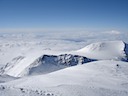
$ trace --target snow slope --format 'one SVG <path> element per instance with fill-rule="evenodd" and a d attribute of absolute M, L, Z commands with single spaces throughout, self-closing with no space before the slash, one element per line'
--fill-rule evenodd
<path fill-rule="evenodd" d="M 8 75 L 0 75 L 0 83 L 2 83 L 10 81 L 17 79 L 19 79 Z"/>
<path fill-rule="evenodd" d="M 82 56 L 69 54 L 53 55 L 43 55 L 39 57 L 34 54 L 34 57 L 30 56 L 26 57 L 26 58 L 22 56 L 20 56 L 16 58 L 15 58 L 9 63 L 3 67 L 1 68 L 0 72 L 3 76 L 5 74 L 16 77 L 20 77 L 40 74 L 44 74 L 52 72 L 58 70 L 68 67 L 78 65 L 76 64 L 81 64 L 93 61 L 93 60 L 87 58 Z"/>
<path fill-rule="evenodd" d="M 43 75 L 38 75 L 29 77 L 21 78 L 21 79 L 5 83 L 0 86 L 5 86 L 6 88 L 0 90 L 1 96 L 8 96 L 8 94 L 11 96 L 17 95 L 18 93 L 18 96 L 22 96 L 25 92 L 27 94 L 24 96 L 32 96 L 34 95 L 30 95 L 32 91 L 33 92 L 36 92 L 31 90 L 37 90 L 37 92 L 40 93 L 34 96 L 38 96 L 128 96 L 128 64 L 127 62 L 117 61 L 104 60 L 102 61 L 97 61 L 81 65 L 79 65 L 72 67 L 66 68 L 58 71 Z M 24 90 L 24 92 L 20 92 L 23 90 Z"/>
<path fill-rule="evenodd" d="M 107 59 L 120 60 L 127 60 L 128 47 L 127 44 L 122 41 L 105 41 L 107 42 L 103 42 L 93 43 L 75 52 L 78 54 L 80 54 L 89 58 L 97 59 L 104 60 L 102 59 L 107 60 L 105 59 L 109 60 Z"/>

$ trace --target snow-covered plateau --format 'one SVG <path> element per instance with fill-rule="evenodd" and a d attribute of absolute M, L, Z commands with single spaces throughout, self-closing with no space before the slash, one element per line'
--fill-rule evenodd
<path fill-rule="evenodd" d="M 35 35 L 31 34 L 23 35 L 25 34 L 0 34 L 0 96 L 128 96 L 128 48 L 127 39 L 120 39 L 123 37 L 115 36 L 118 38 L 113 39 L 106 33 L 106 37 L 102 37 L 94 34 L 95 40 L 92 34 L 86 34 L 81 32 L 81 34 L 72 34 L 72 36 L 68 34 L 57 34 L 56 36 L 52 33 L 48 33 Z"/>

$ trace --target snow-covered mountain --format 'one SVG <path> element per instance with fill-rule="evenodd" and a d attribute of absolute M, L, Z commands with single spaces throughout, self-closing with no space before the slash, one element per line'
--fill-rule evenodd
<path fill-rule="evenodd" d="M 33 75 L 44 74 L 56 71 L 67 67 L 76 65 L 86 63 L 93 61 L 97 59 L 98 60 L 120 60 L 127 61 L 128 59 L 128 45 L 122 41 L 110 41 L 106 42 L 100 42 L 91 44 L 75 52 L 68 52 L 69 54 L 53 55 L 46 55 L 32 54 L 24 56 L 19 56 L 15 58 L 10 62 L 8 63 L 0 69 L 0 74 L 4 75 L 4 74 L 16 77 L 20 77 Z M 72 55 L 74 54 L 78 54 L 76 55 Z M 74 53 L 72 54 L 69 53 Z M 88 59 L 91 58 L 93 59 Z"/>
<path fill-rule="evenodd" d="M 1 68 L 0 72 L 1 74 L 5 74 L 16 77 L 20 77 L 28 75 L 39 74 L 44 74 L 52 72 L 58 70 L 71 66 L 75 66 L 76 65 L 85 63 L 89 62 L 94 61 L 94 60 L 81 56 L 77 55 L 67 54 L 62 54 L 57 56 L 55 55 L 44 55 L 39 57 L 35 59 L 31 62 L 26 62 L 28 61 L 28 57 L 27 60 L 25 57 L 21 56 L 19 56 L 15 58 L 9 63 L 8 63 L 3 67 Z"/>
<path fill-rule="evenodd" d="M 89 58 L 97 59 L 102 60 L 100 59 L 104 60 L 106 59 L 109 60 L 109 59 L 113 60 L 111 59 L 116 60 L 122 60 L 127 61 L 128 59 L 128 46 L 125 42 L 121 41 L 105 41 L 107 42 L 103 42 L 93 43 L 75 52 L 78 54 L 80 54 Z"/>
<path fill-rule="evenodd" d="M 40 46 L 34 48 L 35 44 L 32 46 L 24 46 L 21 48 L 24 48 L 23 54 L 18 54 L 11 57 L 11 62 L 8 62 L 5 66 L 1 67 L 0 72 L 0 96 L 55 96 L 108 96 L 128 96 L 128 44 L 122 41 L 103 41 L 105 42 L 100 42 L 91 44 L 83 48 L 76 51 L 67 51 L 43 50 L 42 52 Z M 19 47 L 10 48 L 11 51 L 18 48 L 20 49 L 22 45 Z M 10 51 L 5 51 L 6 53 Z M 21 51 L 16 51 L 17 53 Z M 26 49 L 28 47 L 27 51 Z M 6 54 L 5 57 L 7 56 Z"/>
<path fill-rule="evenodd" d="M 97 61 L 76 66 L 63 69 L 49 74 L 32 76 L 12 81 L 1 85 L 1 91 L 0 89 L 1 96 L 8 96 L 9 93 L 10 95 L 11 96 L 17 95 L 20 96 L 24 95 L 27 96 L 87 96 L 128 96 L 128 63 L 126 62 L 119 61 L 101 60 L 102 61 Z"/>

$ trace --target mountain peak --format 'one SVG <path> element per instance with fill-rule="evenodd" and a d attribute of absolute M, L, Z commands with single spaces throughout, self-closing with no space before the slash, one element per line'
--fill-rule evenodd
<path fill-rule="evenodd" d="M 93 43 L 77 51 L 76 52 L 89 58 L 100 59 L 109 59 L 120 60 L 124 60 L 128 59 L 126 58 L 128 51 L 128 47 L 126 43 L 122 41 L 105 41 L 103 42 Z"/>

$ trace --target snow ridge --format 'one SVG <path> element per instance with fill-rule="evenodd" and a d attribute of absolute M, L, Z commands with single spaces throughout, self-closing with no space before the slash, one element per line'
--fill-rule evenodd
<path fill-rule="evenodd" d="M 27 75 L 44 74 L 59 70 L 67 67 L 74 66 L 80 64 L 86 63 L 89 62 L 94 61 L 94 60 L 87 58 L 83 56 L 68 54 L 62 54 L 57 56 L 55 55 L 44 55 L 38 58 L 33 62 L 29 64 L 27 64 L 29 65 L 25 67 L 21 67 L 26 65 L 22 65 L 24 64 L 19 62 L 19 58 L 18 56 L 16 60 L 16 58 L 12 61 L 16 61 L 14 63 L 10 62 L 12 63 L 9 63 L 3 67 L 2 66 L 1 71 L 0 73 L 3 74 L 7 74 L 11 76 L 18 77 L 26 76 Z M 16 71 L 15 65 L 19 67 L 19 68 L 23 68 L 24 69 L 19 69 L 22 71 L 18 72 L 18 68 Z"/>

